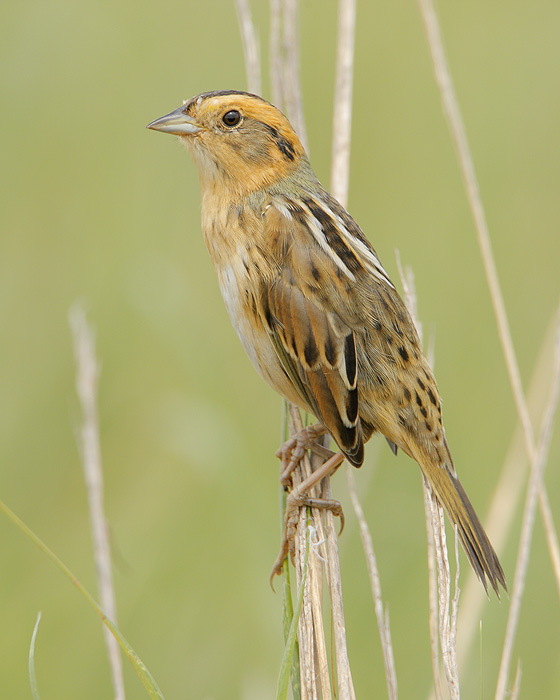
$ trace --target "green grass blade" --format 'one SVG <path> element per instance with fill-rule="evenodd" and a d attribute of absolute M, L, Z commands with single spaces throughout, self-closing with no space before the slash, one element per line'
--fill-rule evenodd
<path fill-rule="evenodd" d="M 99 615 L 105 625 L 109 628 L 143 684 L 152 700 L 164 700 L 164 697 L 155 680 L 142 661 L 113 622 L 108 618 L 93 597 L 64 563 L 4 502 L 0 500 L 0 510 L 55 564 L 75 586 Z"/>
<path fill-rule="evenodd" d="M 302 606 L 305 584 L 308 570 L 309 550 L 309 530 L 308 528 L 306 539 L 306 554 L 303 575 L 301 581 L 295 608 L 288 633 L 281 663 L 277 688 L 276 700 L 286 700 L 288 690 L 290 675 L 290 670 L 294 661 L 297 645 L 297 629 Z M 300 683 L 294 683 L 294 696 L 295 698 Z M 286 567 L 288 562 L 285 562 Z"/>
<path fill-rule="evenodd" d="M 283 566 L 283 571 L 284 575 L 283 584 L 283 616 L 285 643 L 287 643 L 294 616 L 292 599 L 290 575 L 288 559 L 285 559 Z M 293 700 L 301 700 L 301 686 L 299 656 L 299 645 L 298 647 L 297 636 L 292 656 L 291 675 L 291 681 Z"/>
<path fill-rule="evenodd" d="M 282 591 L 283 613 L 283 622 L 284 642 L 287 644 L 294 617 L 294 613 L 292 597 L 292 591 L 289 562 L 287 557 L 283 564 L 283 576 Z M 292 656 L 291 673 L 293 700 L 300 700 L 301 696 L 301 686 L 299 660 L 299 651 L 297 638 Z M 283 504 L 283 509 L 285 509 L 286 494 L 283 488 L 281 489 Z"/>

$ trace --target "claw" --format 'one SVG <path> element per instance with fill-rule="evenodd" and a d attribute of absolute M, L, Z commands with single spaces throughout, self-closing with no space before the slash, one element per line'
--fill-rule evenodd
<path fill-rule="evenodd" d="M 274 563 L 270 578 L 270 585 L 274 591 L 273 581 L 274 577 L 281 574 L 283 564 L 289 553 L 294 557 L 294 540 L 298 524 L 300 507 L 309 507 L 331 510 L 335 516 L 339 516 L 341 521 L 339 536 L 342 532 L 344 527 L 344 516 L 340 502 L 330 499 L 311 498 L 307 494 L 312 488 L 324 478 L 333 474 L 345 459 L 341 453 L 335 453 L 330 456 L 323 465 L 316 470 L 289 493 L 287 497 L 284 525 L 284 531 L 281 544 L 280 551 Z"/>
<path fill-rule="evenodd" d="M 280 551 L 274 564 L 272 570 L 269 581 L 271 587 L 274 593 L 275 592 L 274 585 L 274 580 L 275 576 L 279 576 L 282 572 L 283 564 L 288 554 L 289 548 L 289 543 L 283 541 Z"/>
<path fill-rule="evenodd" d="M 280 446 L 275 455 L 282 461 L 283 468 L 280 477 L 280 482 L 284 488 L 290 487 L 292 482 L 292 473 L 299 465 L 307 450 L 311 450 L 325 459 L 325 462 L 332 457 L 334 453 L 323 446 L 317 443 L 317 439 L 326 434 L 326 430 L 323 425 L 318 423 L 303 429 L 293 436 Z"/>

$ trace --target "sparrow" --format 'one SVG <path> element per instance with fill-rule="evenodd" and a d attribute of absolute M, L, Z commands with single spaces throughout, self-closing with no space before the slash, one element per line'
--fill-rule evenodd
<path fill-rule="evenodd" d="M 319 183 L 300 140 L 286 117 L 274 106 L 255 94 L 231 90 L 206 92 L 185 101 L 181 107 L 149 124 L 147 128 L 178 136 L 193 158 L 200 178 L 202 231 L 231 321 L 253 366 L 269 385 L 290 402 L 316 416 L 319 422 L 315 435 L 328 431 L 349 463 L 359 468 L 364 460 L 364 445 L 375 432 L 384 435 L 395 454 L 399 448 L 418 463 L 427 483 L 455 526 L 469 561 L 486 590 L 488 581 L 499 597 L 499 585 L 506 589 L 505 577 L 498 558 L 458 478 L 443 427 L 441 403 L 434 375 L 426 359 L 412 318 L 368 239 L 346 209 Z"/>

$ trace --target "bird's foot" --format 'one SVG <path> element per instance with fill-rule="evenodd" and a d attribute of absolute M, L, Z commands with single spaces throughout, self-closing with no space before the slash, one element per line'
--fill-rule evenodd
<path fill-rule="evenodd" d="M 333 456 L 333 452 L 319 443 L 317 440 L 328 432 L 322 424 L 318 423 L 304 428 L 281 445 L 275 454 L 282 461 L 282 468 L 280 479 L 282 485 L 286 490 L 292 483 L 292 473 L 299 465 L 307 450 L 311 449 L 315 453 L 327 460 Z"/>
<path fill-rule="evenodd" d="M 339 535 L 342 531 L 344 526 L 344 516 L 340 502 L 333 499 L 310 498 L 307 493 L 324 478 L 332 475 L 344 461 L 344 456 L 340 453 L 331 454 L 330 458 L 289 493 L 287 497 L 284 524 L 284 529 L 280 551 L 274 564 L 270 578 L 271 586 L 275 575 L 281 575 L 283 563 L 289 554 L 294 562 L 295 550 L 295 536 L 298 524 L 300 508 L 309 506 L 315 508 L 329 510 L 335 515 L 340 517 L 341 526 Z"/>

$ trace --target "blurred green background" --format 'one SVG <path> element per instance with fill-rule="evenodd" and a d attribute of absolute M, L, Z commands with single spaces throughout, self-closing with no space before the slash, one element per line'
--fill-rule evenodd
<path fill-rule="evenodd" d="M 96 590 L 83 479 L 75 437 L 79 418 L 68 310 L 81 299 L 95 328 L 102 369 L 99 404 L 107 509 L 113 547 L 120 627 L 151 670 L 168 699 L 257 700 L 273 696 L 282 649 L 281 598 L 270 591 L 267 579 L 279 545 L 277 447 L 281 431 L 282 403 L 254 373 L 230 326 L 200 232 L 198 178 L 188 157 L 175 139 L 144 130 L 145 125 L 201 91 L 247 86 L 233 0 L 144 3 L 101 0 L 7 1 L 0 25 L 1 172 L 0 307 L 0 481 L 2 498 L 52 546 L 90 589 Z M 436 373 L 444 400 L 447 432 L 462 480 L 483 519 L 517 422 L 464 189 L 437 92 L 417 5 L 384 1 L 358 4 L 350 210 L 372 241 L 390 274 L 396 278 L 395 247 L 414 269 L 424 328 L 436 330 Z M 444 0 L 437 3 L 447 50 L 475 161 L 524 382 L 527 387 L 559 297 L 560 213 L 560 88 L 560 4 L 551 0 L 461 3 Z M 66 580 L 4 516 L 0 520 L 0 697 L 29 698 L 27 652 L 37 611 L 43 612 L 35 656 L 42 698 L 111 698 L 110 680 L 99 621 Z M 401 698 L 425 698 L 430 685 L 423 506 L 419 470 L 404 455 L 395 460 L 383 442 L 373 440 L 357 479 L 377 549 L 385 597 L 389 603 Z M 539 515 L 514 658 L 523 662 L 522 698 L 560 698 L 560 609 Z M 336 5 L 333 0 L 304 0 L 301 9 L 302 77 L 312 164 L 325 184 L 329 176 Z M 385 697 L 383 668 L 366 570 L 342 472 L 333 482 L 346 510 L 347 528 L 340 541 L 350 654 L 358 698 Z M 482 634 L 463 679 L 464 697 L 493 697 L 508 607 L 507 599 L 486 604 Z M 546 480 L 556 515 L 560 501 L 559 438 L 554 439 Z M 521 507 L 501 558 L 512 582 Z M 268 6 L 252 2 L 264 56 L 268 51 Z M 128 698 L 148 697 L 125 662 Z"/>

